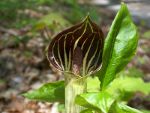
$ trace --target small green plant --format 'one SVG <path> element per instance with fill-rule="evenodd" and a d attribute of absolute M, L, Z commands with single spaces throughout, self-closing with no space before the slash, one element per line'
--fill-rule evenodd
<path fill-rule="evenodd" d="M 68 29 L 61 32 L 53 38 L 48 48 L 48 59 L 51 65 L 63 72 L 65 80 L 52 83 L 48 83 L 44 85 L 40 88 L 36 90 L 25 93 L 24 96 L 30 99 L 42 101 L 53 102 L 57 101 L 61 103 L 65 104 L 65 113 L 142 113 L 141 111 L 137 110 L 126 105 L 122 102 L 120 98 L 121 94 L 116 92 L 117 88 L 120 92 L 121 89 L 129 91 L 138 89 L 137 84 L 125 85 L 119 87 L 117 85 L 126 84 L 126 81 L 130 81 L 134 80 L 139 82 L 137 83 L 143 85 L 148 88 L 146 90 L 141 87 L 140 91 L 144 91 L 147 95 L 149 89 L 148 86 L 150 85 L 143 82 L 137 78 L 131 80 L 127 78 L 120 83 L 115 81 L 116 76 L 126 65 L 130 61 L 136 50 L 138 41 L 137 29 L 132 20 L 126 5 L 122 3 L 121 7 L 116 16 L 113 22 L 105 41 L 101 29 L 94 23 L 91 20 L 88 15 L 84 20 L 84 21 Z M 94 78 L 91 77 L 92 73 L 96 77 Z M 131 86 L 129 90 L 126 89 Z M 118 80 L 121 81 L 121 79 Z M 136 89 L 133 88 L 136 87 Z"/>

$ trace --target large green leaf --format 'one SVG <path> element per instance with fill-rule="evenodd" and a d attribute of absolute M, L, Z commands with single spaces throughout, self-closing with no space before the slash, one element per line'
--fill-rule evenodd
<path fill-rule="evenodd" d="M 101 83 L 101 88 L 104 89 L 105 89 L 108 84 L 115 78 L 116 74 L 117 73 L 125 67 L 127 63 L 131 60 L 132 57 L 135 53 L 137 46 L 138 41 L 138 37 L 136 27 L 133 22 L 130 16 L 127 6 L 123 3 L 122 3 L 121 7 L 114 20 L 108 34 L 104 44 L 104 48 L 102 62 L 102 67 L 100 71 L 96 74 L 99 76 Z"/>
<path fill-rule="evenodd" d="M 120 73 L 119 72 L 119 77 L 117 78 L 113 81 L 111 83 L 109 86 L 110 87 L 107 87 L 106 91 L 114 97 L 120 100 L 121 99 L 126 100 L 130 99 L 131 96 L 136 92 L 140 92 L 146 95 L 150 94 L 150 83 L 146 82 L 144 82 L 141 78 L 133 77 L 124 76 L 124 72 Z M 100 88 L 99 85 L 100 87 L 100 82 L 99 82 L 97 77 L 91 78 L 93 77 L 88 77 L 87 82 L 87 92 L 99 92 Z"/>
<path fill-rule="evenodd" d="M 60 81 L 52 83 L 47 83 L 42 86 L 38 89 L 30 91 L 24 94 L 23 95 L 27 98 L 33 100 L 43 101 L 50 102 L 59 101 L 64 102 L 65 97 L 64 96 L 65 92 L 64 90 L 65 88 L 64 81 Z M 91 78 L 90 76 L 87 80 L 87 86 L 88 92 L 98 92 L 99 90 L 99 85 L 100 83 L 97 77 Z"/>
<path fill-rule="evenodd" d="M 116 79 L 115 79 L 106 90 L 108 92 L 114 96 L 122 96 L 118 98 L 120 98 L 124 96 L 122 95 L 126 96 L 128 95 L 124 95 L 127 93 L 125 92 L 132 93 L 130 92 L 135 92 L 139 91 L 145 94 L 146 95 L 150 94 L 150 83 L 144 83 L 144 82 L 141 78 L 129 77 L 120 77 Z"/>
<path fill-rule="evenodd" d="M 89 109 L 92 109 L 98 112 L 108 113 L 109 110 L 114 101 L 114 100 L 108 93 L 104 92 L 99 92 L 101 93 L 88 93 L 82 94 L 77 96 L 75 101 L 76 103 L 76 104 L 80 105 Z"/>
<path fill-rule="evenodd" d="M 110 87 L 107 87 L 106 91 L 114 97 L 119 100 L 123 100 L 126 101 L 131 98 L 134 94 L 136 92 L 140 92 L 146 95 L 150 94 L 150 83 L 146 82 L 145 82 L 140 78 L 124 76 L 124 72 L 120 73 L 119 72 L 119 77 L 117 78 L 113 81 L 111 83 L 109 86 Z M 99 92 L 100 88 L 99 85 L 100 87 L 100 81 L 99 83 L 98 77 L 93 77 L 95 78 L 89 77 L 88 76 L 87 83 L 87 92 Z"/>
<path fill-rule="evenodd" d="M 29 99 L 41 101 L 52 102 L 58 101 L 60 102 L 64 102 L 64 97 L 65 99 L 64 94 L 64 81 L 59 81 L 57 82 L 44 84 L 43 86 L 36 90 L 30 91 L 22 95 Z"/>
<path fill-rule="evenodd" d="M 112 106 L 109 112 L 110 113 L 144 113 L 136 109 L 130 107 L 124 104 L 115 102 Z"/>
<path fill-rule="evenodd" d="M 136 109 L 130 107 L 120 102 L 118 102 L 110 95 L 106 92 L 102 91 L 103 92 L 95 93 L 88 93 L 82 94 L 77 96 L 75 101 L 76 103 L 77 104 L 82 106 L 86 108 L 86 109 L 81 112 L 82 113 L 93 113 L 93 111 L 95 111 L 99 113 L 142 113 L 142 112 Z"/>

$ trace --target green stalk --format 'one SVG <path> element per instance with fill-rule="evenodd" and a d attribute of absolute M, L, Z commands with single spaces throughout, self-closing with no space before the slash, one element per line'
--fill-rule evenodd
<path fill-rule="evenodd" d="M 80 106 L 75 104 L 75 97 L 80 94 L 85 93 L 86 91 L 87 82 L 85 77 L 83 78 L 82 78 L 78 76 L 75 77 L 75 75 L 67 73 L 65 73 L 65 82 L 66 80 L 65 87 L 65 108 L 66 112 L 64 113 L 79 113 L 84 109 Z"/>

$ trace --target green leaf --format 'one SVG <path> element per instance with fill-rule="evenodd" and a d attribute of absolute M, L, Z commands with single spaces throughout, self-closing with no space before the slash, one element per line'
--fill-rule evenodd
<path fill-rule="evenodd" d="M 110 113 L 144 113 L 136 109 L 130 107 L 124 104 L 115 102 L 112 106 L 109 112 Z"/>
<path fill-rule="evenodd" d="M 60 81 L 52 83 L 47 83 L 42 86 L 38 89 L 31 91 L 28 92 L 22 95 L 29 99 L 34 100 L 42 101 L 51 102 L 59 101 L 64 102 L 64 91 L 65 87 L 64 85 L 64 81 Z M 99 88 L 99 83 L 100 85 L 98 78 L 96 77 L 92 78 L 90 77 L 87 79 L 88 83 L 87 81 L 87 86 L 88 92 L 98 92 Z"/>
<path fill-rule="evenodd" d="M 42 101 L 51 102 L 59 101 L 60 102 L 64 102 L 64 97 L 65 99 L 64 94 L 64 81 L 60 81 L 52 83 L 47 83 L 43 85 L 43 86 L 36 90 L 30 91 L 22 95 L 29 99 L 34 100 Z"/>
<path fill-rule="evenodd" d="M 85 107 L 85 111 L 84 109 L 81 113 L 93 113 L 95 111 L 99 113 L 142 113 L 142 112 L 136 109 L 130 107 L 122 103 L 118 102 L 110 95 L 106 92 L 103 91 L 99 93 L 88 93 L 82 94 L 77 96 L 75 101 L 76 103 L 77 104 L 82 106 Z"/>
<path fill-rule="evenodd" d="M 126 94 L 124 93 L 127 92 L 135 92 L 139 91 L 145 94 L 146 95 L 150 94 L 150 90 L 149 86 L 150 88 L 150 83 L 144 83 L 144 82 L 141 78 L 127 77 L 121 77 L 116 79 L 109 85 L 111 86 L 107 88 L 106 91 L 110 93 L 108 94 L 114 95 L 112 96 L 119 98 L 117 97 L 121 98 L 118 96 L 122 96 L 123 98 L 123 94 Z M 119 93 L 120 90 L 120 95 Z M 127 95 L 124 95 L 125 96 Z"/>
<path fill-rule="evenodd" d="M 104 92 L 99 92 L 101 93 L 87 93 L 76 96 L 76 101 L 75 99 L 76 104 L 80 105 L 86 108 L 94 110 L 98 112 L 100 112 L 107 113 L 109 110 L 114 101 L 114 100 L 108 93 Z"/>
<path fill-rule="evenodd" d="M 42 17 L 37 23 L 35 26 L 35 30 L 40 30 L 46 28 L 44 27 L 48 27 L 53 30 L 58 31 L 71 24 L 61 15 L 61 14 L 54 12 L 52 13 L 51 13 Z"/>
<path fill-rule="evenodd" d="M 137 46 L 138 41 L 138 37 L 136 27 L 133 22 L 131 18 L 128 10 L 126 5 L 123 2 L 121 6 L 121 7 L 114 20 L 111 27 L 104 44 L 104 48 L 102 62 L 102 67 L 100 71 L 97 74 L 101 82 L 101 88 L 104 89 L 108 86 L 108 85 L 115 77 L 118 72 L 122 70 L 131 59 L 132 57 L 135 53 Z"/>

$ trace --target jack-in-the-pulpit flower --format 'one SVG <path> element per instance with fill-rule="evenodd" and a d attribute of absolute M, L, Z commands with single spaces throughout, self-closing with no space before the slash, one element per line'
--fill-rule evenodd
<path fill-rule="evenodd" d="M 101 67 L 102 61 L 103 46 L 104 40 L 103 34 L 101 29 L 94 23 L 90 20 L 89 16 L 87 16 L 84 20 L 84 21 L 76 25 L 61 32 L 54 37 L 51 42 L 48 48 L 48 59 L 51 64 L 57 69 L 63 72 L 64 73 L 65 81 L 65 107 L 66 113 L 79 113 L 81 112 L 83 108 L 78 105 L 75 104 L 75 97 L 79 94 L 86 92 L 87 81 L 86 78 Z"/>
<path fill-rule="evenodd" d="M 102 60 L 102 56 L 104 39 L 102 31 L 95 23 L 90 20 L 89 16 L 87 16 L 84 20 L 84 21 L 76 25 L 61 32 L 54 37 L 51 42 L 48 49 L 48 59 L 51 64 L 56 68 L 61 71 L 65 72 L 69 72 L 72 73 L 77 76 L 84 76 L 89 75 L 97 70 L 101 67 Z"/>

